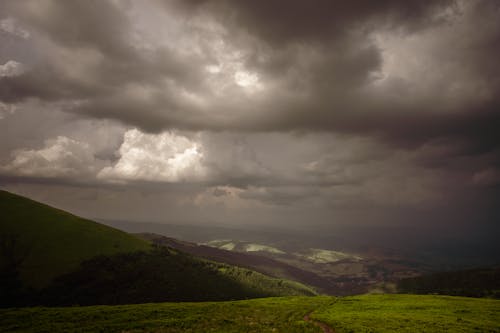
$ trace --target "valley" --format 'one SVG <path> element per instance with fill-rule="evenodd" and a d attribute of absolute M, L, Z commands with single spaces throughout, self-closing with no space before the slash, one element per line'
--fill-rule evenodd
<path fill-rule="evenodd" d="M 396 292 L 396 282 L 403 278 L 416 276 L 428 272 L 430 268 L 424 264 L 404 258 L 398 258 L 394 256 L 375 255 L 371 253 L 361 254 L 322 249 L 302 247 L 295 242 L 275 244 L 271 242 L 267 243 L 257 243 L 246 241 L 224 239 L 217 239 L 198 244 L 193 242 L 181 241 L 155 234 L 141 234 L 145 239 L 190 253 L 210 259 L 252 269 L 272 276 L 296 280 L 314 287 L 321 293 L 340 296 L 360 294 L 373 291 L 386 292 Z"/>
<path fill-rule="evenodd" d="M 266 233 L 243 239 L 206 236 L 214 239 L 195 242 L 181 240 L 153 233 L 130 234 L 68 213 L 4 191 L 0 191 L 0 209 L 8 214 L 1 224 L 0 332 L 228 332 L 408 332 L 417 330 L 423 332 L 500 332 L 500 299 L 429 295 L 433 293 L 498 297 L 498 269 L 489 269 L 451 272 L 421 276 L 429 267 L 407 258 L 367 251 L 355 251 L 344 248 L 312 247 L 306 242 L 274 241 Z M 396 294 L 401 291 L 426 295 Z"/>

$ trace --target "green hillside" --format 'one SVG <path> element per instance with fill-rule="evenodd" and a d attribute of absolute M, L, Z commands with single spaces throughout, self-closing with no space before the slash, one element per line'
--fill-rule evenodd
<path fill-rule="evenodd" d="M 201 259 L 170 248 L 159 247 L 147 252 L 138 252 L 96 257 L 82 263 L 79 269 L 55 279 L 49 287 L 41 293 L 39 303 L 50 305 L 76 305 L 123 304 L 174 301 L 220 301 L 275 296 L 312 296 L 316 293 L 308 287 L 295 282 L 274 278 L 246 269 Z"/>
<path fill-rule="evenodd" d="M 306 322 L 303 317 L 311 313 L 310 318 L 323 321 L 337 333 L 350 332 L 500 332 L 500 300 L 434 296 L 388 295 L 364 295 L 366 296 L 339 298 L 322 296 L 314 297 L 292 297 L 268 298 L 240 301 L 192 303 L 165 303 L 113 306 L 100 306 L 57 308 L 29 308 L 0 310 L 0 332 L 158 332 L 167 333 L 190 332 L 214 332 L 223 333 L 256 332 L 293 333 L 322 332 L 312 321 Z"/>
<path fill-rule="evenodd" d="M 49 305 L 75 305 L 119 304 L 174 301 L 194 301 L 227 300 L 274 296 L 315 295 L 313 290 L 299 283 L 270 277 L 250 270 L 206 260 L 166 247 L 157 246 L 153 247 L 150 243 L 118 230 L 72 215 L 68 213 L 4 191 L 0 191 L 0 210 L 2 214 L 0 234 L 0 307 L 44 304 Z M 28 287 L 36 287 L 32 291 Z"/>
<path fill-rule="evenodd" d="M 88 220 L 73 215 L 63 211 L 5 191 L 0 191 L 0 242 L 1 250 L 0 263 L 4 271 L 10 266 L 18 266 L 22 281 L 27 285 L 38 288 L 47 285 L 52 278 L 76 268 L 81 261 L 102 254 L 110 254 L 140 250 L 146 250 L 150 248 L 149 243 L 119 230 Z"/>

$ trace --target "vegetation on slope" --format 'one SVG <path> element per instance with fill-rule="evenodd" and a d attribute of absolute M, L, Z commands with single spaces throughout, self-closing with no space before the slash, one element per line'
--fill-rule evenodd
<path fill-rule="evenodd" d="M 414 295 L 363 295 L 350 297 L 340 298 L 333 305 L 315 312 L 310 317 L 325 323 L 334 328 L 336 333 L 349 332 L 480 332 L 500 332 L 500 300 L 467 298 L 446 296 Z"/>
<path fill-rule="evenodd" d="M 110 306 L 73 307 L 63 308 L 29 308 L 0 310 L 0 332 L 158 332 L 167 333 L 190 332 L 207 332 L 230 333 L 248 332 L 271 333 L 308 333 L 319 332 L 318 328 L 311 324 L 303 321 L 303 317 L 308 313 L 322 306 L 327 306 L 333 299 L 329 297 L 281 297 L 226 302 L 184 303 L 170 303 Z"/>
<path fill-rule="evenodd" d="M 54 277 L 77 268 L 81 261 L 95 256 L 150 249 L 149 243 L 136 237 L 116 229 L 82 218 L 26 198 L 4 191 L 0 191 L 0 266 L 2 274 L 2 279 L 12 280 L 18 273 L 23 284 L 37 288 L 45 287 Z"/>
<path fill-rule="evenodd" d="M 157 245 L 164 245 L 195 256 L 207 259 L 253 270 L 273 277 L 297 281 L 313 287 L 322 293 L 333 294 L 338 290 L 338 284 L 326 278 L 312 272 L 298 268 L 268 257 L 254 254 L 231 251 L 185 241 L 183 241 L 159 235 L 147 233 L 137 235 Z"/>
<path fill-rule="evenodd" d="M 122 304 L 167 301 L 191 301 L 228 300 L 270 296 L 315 295 L 314 291 L 298 283 L 269 277 L 249 270 L 199 259 L 175 250 L 162 247 L 153 248 L 148 242 L 125 233 L 7 192 L 0 191 L 0 210 L 3 215 L 0 232 L 0 307 L 34 305 L 38 304 L 65 305 Z"/>
<path fill-rule="evenodd" d="M 457 271 L 435 273 L 411 278 L 402 279 L 398 284 L 398 290 L 405 293 L 426 294 L 436 294 L 475 297 L 487 297 L 500 298 L 500 267 L 488 269 L 476 269 Z"/>
<path fill-rule="evenodd" d="M 79 269 L 55 279 L 51 286 L 44 291 L 39 303 L 53 305 L 73 305 L 122 304 L 173 301 L 201 301 L 230 300 L 274 296 L 315 295 L 314 291 L 303 285 L 285 280 L 272 278 L 250 270 L 199 259 L 173 249 L 160 247 L 152 251 L 121 254 L 110 256 L 100 256 L 84 262 Z"/>
<path fill-rule="evenodd" d="M 312 312 L 311 317 L 327 324 L 337 333 L 352 332 L 500 332 L 500 300 L 437 296 L 401 295 L 365 295 L 352 297 L 338 298 L 323 296 L 266 298 L 240 301 L 191 303 L 163 303 L 132 305 L 54 308 L 28 308 L 0 310 L 0 332 L 99 332 L 159 332 L 166 333 L 189 332 L 217 332 L 221 333 L 252 332 L 273 332 L 277 333 L 320 332 L 319 328 L 310 323 L 304 321 L 304 316 Z"/>

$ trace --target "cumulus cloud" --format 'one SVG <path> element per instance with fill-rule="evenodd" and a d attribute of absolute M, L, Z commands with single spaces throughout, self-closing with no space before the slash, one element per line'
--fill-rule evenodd
<path fill-rule="evenodd" d="M 88 177 L 94 174 L 98 166 L 98 162 L 95 158 L 91 148 L 88 144 L 71 139 L 62 135 L 54 139 L 47 140 L 43 148 L 36 150 L 18 150 L 13 152 L 13 160 L 8 164 L 2 167 L 3 171 L 9 174 L 36 177 L 60 177 L 64 178 L 75 177 Z"/>
<path fill-rule="evenodd" d="M 207 171 L 202 164 L 203 154 L 198 144 L 184 136 L 179 135 L 169 132 L 155 135 L 143 133 L 136 129 L 133 129 L 126 132 L 124 136 L 124 140 L 119 150 L 120 157 L 117 163 L 113 166 L 107 167 L 100 171 L 99 177 L 105 179 L 118 179 L 168 182 L 191 181 L 198 181 L 203 180 L 206 176 Z"/>
<path fill-rule="evenodd" d="M 13 60 L 10 60 L 5 63 L 6 64 L 0 65 L 0 77 L 7 77 L 18 76 L 22 74 L 24 70 L 22 64 L 18 62 Z"/>

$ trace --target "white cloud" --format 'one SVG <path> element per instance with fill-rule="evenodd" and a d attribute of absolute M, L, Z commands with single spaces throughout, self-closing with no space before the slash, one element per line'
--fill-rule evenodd
<path fill-rule="evenodd" d="M 16 175 L 46 177 L 65 177 L 88 176 L 94 173 L 99 162 L 95 158 L 88 144 L 68 138 L 64 136 L 59 136 L 55 139 L 46 140 L 44 148 L 37 150 L 31 150 L 21 149 L 13 152 L 14 159 L 7 165 L 1 168 L 5 171 Z"/>
<path fill-rule="evenodd" d="M 23 64 L 13 60 L 10 60 L 5 63 L 6 64 L 0 65 L 0 77 L 6 77 L 17 76 L 23 73 L 24 72 L 24 68 Z"/>
<path fill-rule="evenodd" d="M 20 37 L 24 39 L 28 39 L 30 37 L 30 33 L 26 30 L 19 26 L 18 22 L 14 19 L 10 17 L 0 20 L 0 30 L 1 30 L 10 34 Z"/>
<path fill-rule="evenodd" d="M 166 132 L 159 134 L 147 134 L 135 129 L 126 132 L 124 136 L 124 141 L 119 150 L 120 158 L 114 166 L 105 168 L 97 175 L 101 178 L 115 180 L 135 180 L 158 181 L 175 182 L 184 181 L 203 180 L 207 172 L 206 168 L 202 165 L 203 155 L 202 149 L 200 144 L 184 136 L 176 134 L 172 132 Z"/>
<path fill-rule="evenodd" d="M 259 80 L 259 78 L 257 74 L 249 72 L 243 71 L 237 71 L 234 75 L 234 79 L 237 84 L 242 87 L 254 87 L 258 86 Z"/>

